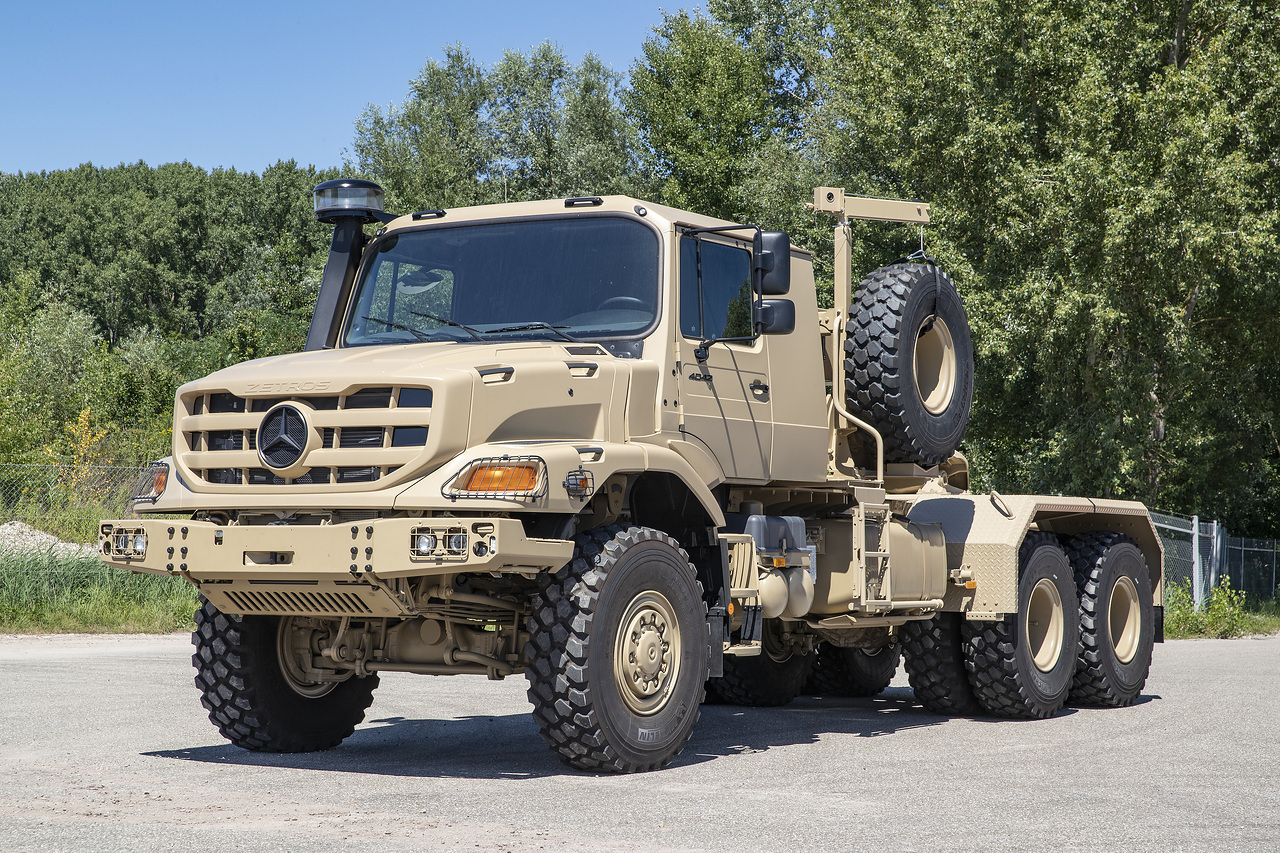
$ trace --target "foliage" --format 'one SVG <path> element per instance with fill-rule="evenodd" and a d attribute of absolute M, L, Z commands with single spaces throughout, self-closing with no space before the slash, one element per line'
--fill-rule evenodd
<path fill-rule="evenodd" d="M 605 67 L 594 54 L 587 54 L 577 66 L 570 65 L 559 48 L 546 42 L 526 54 L 509 51 L 491 69 L 480 66 L 460 44 L 445 48 L 445 62 L 428 61 L 401 105 L 369 106 L 357 123 L 350 168 L 377 181 L 386 189 L 389 207 L 403 210 L 614 193 L 642 195 L 646 179 L 640 164 L 637 132 L 622 111 L 620 100 L 621 76 Z"/>
<path fill-rule="evenodd" d="M 1195 611 L 1189 581 L 1168 585 L 1165 591 L 1165 630 L 1168 638 L 1208 637 L 1224 639 L 1259 633 L 1273 633 L 1280 629 L 1280 613 L 1276 612 L 1276 602 L 1248 603 L 1244 592 L 1231 589 L 1229 578 L 1223 577 L 1218 586 L 1214 587 L 1201 610 Z"/>
<path fill-rule="evenodd" d="M 0 175 L 6 205 L 0 209 L 0 380 L 7 392 L 0 399 L 0 454 L 34 459 L 78 453 L 68 427 L 105 433 L 93 446 L 96 462 L 135 462 L 167 455 L 174 393 L 178 385 L 236 361 L 299 349 L 303 343 L 329 239 L 327 227 L 315 222 L 308 203 L 311 187 L 337 173 L 298 168 L 291 160 L 267 168 L 261 176 L 229 170 L 205 171 L 188 164 L 91 166 L 53 173 Z"/>
<path fill-rule="evenodd" d="M 0 633 L 93 632 L 168 632 L 191 629 L 197 598 L 194 588 L 181 579 L 134 574 L 105 566 L 94 554 L 63 556 L 51 551 L 0 552 Z"/>
<path fill-rule="evenodd" d="M 823 258 L 831 245 L 797 210 L 813 185 L 829 184 L 870 195 L 922 198 L 934 203 L 928 250 L 953 272 L 968 305 L 978 356 L 974 416 L 965 447 L 979 488 L 1124 497 L 1219 518 L 1246 535 L 1262 535 L 1280 526 L 1280 447 L 1274 424 L 1280 392 L 1280 333 L 1270 318 L 1280 309 L 1280 274 L 1272 263 L 1280 230 L 1276 199 L 1280 126 L 1273 119 L 1280 102 L 1280 9 L 1233 0 L 1189 4 L 926 2 L 712 0 L 708 16 L 668 15 L 634 68 L 628 104 L 646 134 L 666 196 L 726 217 L 786 228 Z M 911 250 L 914 235 L 879 224 L 855 227 L 854 271 L 869 270 Z"/>

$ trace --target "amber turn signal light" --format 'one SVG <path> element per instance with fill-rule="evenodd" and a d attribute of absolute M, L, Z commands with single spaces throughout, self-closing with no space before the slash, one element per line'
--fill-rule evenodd
<path fill-rule="evenodd" d="M 470 474 L 464 487 L 466 491 L 488 492 L 493 491 L 525 491 L 534 489 L 537 482 L 537 469 L 530 465 L 486 465 L 476 467 Z"/>

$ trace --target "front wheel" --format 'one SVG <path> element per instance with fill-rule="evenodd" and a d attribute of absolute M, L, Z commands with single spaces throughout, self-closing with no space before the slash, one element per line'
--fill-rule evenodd
<path fill-rule="evenodd" d="M 528 623 L 530 639 L 526 648 L 528 693 L 543 739 L 569 766 L 588 771 L 629 772 L 663 767 L 684 749 L 698 716 L 708 669 L 707 612 L 695 571 L 677 541 L 657 530 L 640 527 L 606 527 L 578 536 L 572 561 L 547 578 Z"/>
<path fill-rule="evenodd" d="M 327 633 L 329 626 L 324 621 L 291 617 L 227 615 L 201 596 L 192 641 L 197 650 L 192 659 L 197 672 L 195 681 L 210 719 L 225 738 L 235 745 L 253 751 L 282 752 L 307 752 L 332 748 L 343 741 L 363 719 L 379 681 L 376 675 L 357 677 L 350 671 L 342 672 L 315 666 L 312 653 L 317 644 L 314 635 Z"/>

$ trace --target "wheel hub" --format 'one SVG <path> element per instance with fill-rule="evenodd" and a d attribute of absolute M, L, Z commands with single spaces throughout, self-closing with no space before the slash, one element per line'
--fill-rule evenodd
<path fill-rule="evenodd" d="M 934 315 L 925 319 L 918 330 L 914 354 L 914 375 L 917 392 L 925 408 L 930 414 L 939 415 L 946 411 L 953 396 L 957 380 L 957 361 L 955 344 L 947 324 L 940 318 Z"/>
<path fill-rule="evenodd" d="M 1028 604 L 1024 627 L 1033 663 L 1040 672 L 1049 672 L 1054 669 L 1062 652 L 1065 633 L 1062 601 L 1055 584 L 1049 578 L 1041 578 L 1034 586 Z"/>
<path fill-rule="evenodd" d="M 631 709 L 641 714 L 654 714 L 665 705 L 678 674 L 680 649 L 679 629 L 670 603 L 659 592 L 647 591 L 636 597 L 629 606 L 622 620 L 615 650 L 614 672 L 622 698 Z"/>
<path fill-rule="evenodd" d="M 319 698 L 329 693 L 342 681 L 351 676 L 352 671 L 348 671 L 342 676 L 337 676 L 330 670 L 316 666 L 320 637 L 329 633 L 330 626 L 323 621 L 312 618 L 287 616 L 280 619 L 277 637 L 277 650 L 280 669 L 286 683 L 296 693 L 307 698 Z"/>
<path fill-rule="evenodd" d="M 1141 612 L 1138 592 L 1134 582 L 1129 576 L 1121 576 L 1113 587 L 1108 615 L 1109 633 L 1116 659 L 1122 663 L 1127 664 L 1133 660 L 1138 650 L 1141 632 Z"/>

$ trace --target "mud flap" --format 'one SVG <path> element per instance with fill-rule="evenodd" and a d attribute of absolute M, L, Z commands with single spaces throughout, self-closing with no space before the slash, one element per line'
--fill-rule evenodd
<path fill-rule="evenodd" d="M 725 607 L 714 607 L 709 610 L 707 619 L 708 631 L 708 673 L 709 677 L 723 677 L 723 648 L 729 640 L 729 631 L 726 617 L 727 613 Z"/>

